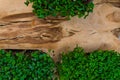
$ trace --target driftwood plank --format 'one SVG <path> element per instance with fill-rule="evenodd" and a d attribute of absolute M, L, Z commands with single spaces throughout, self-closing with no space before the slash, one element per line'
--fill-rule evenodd
<path fill-rule="evenodd" d="M 29 44 L 41 44 L 59 41 L 63 37 L 62 34 L 62 27 L 59 26 L 59 23 L 65 20 L 62 18 L 51 18 L 51 17 L 44 19 L 39 19 L 35 17 L 32 13 L 25 13 L 23 14 L 17 14 L 3 17 L 2 19 L 1 17 L 0 28 L 0 41 L 1 45 L 3 44 L 14 45 L 26 43 Z"/>

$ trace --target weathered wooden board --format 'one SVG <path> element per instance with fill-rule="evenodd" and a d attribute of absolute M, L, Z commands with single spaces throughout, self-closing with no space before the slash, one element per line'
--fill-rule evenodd
<path fill-rule="evenodd" d="M 44 44 L 51 43 L 61 40 L 62 36 L 62 26 L 61 28 L 58 24 L 63 21 L 65 20 L 61 18 L 55 18 L 43 19 L 39 19 L 36 17 L 31 13 L 23 13 L 25 14 L 20 14 L 12 15 L 1 18 L 0 27 L 0 47 L 3 48 L 22 49 L 21 48 L 25 49 L 24 48 L 24 46 L 20 47 L 4 47 L 5 43 L 6 45 L 8 44 L 12 46 L 13 45 L 17 46 L 19 44 Z M 33 48 L 34 50 L 34 47 L 31 47 L 31 49 Z M 27 47 L 30 48 L 30 46 Z M 4 44 L 3 46 L 1 45 Z M 40 48 L 39 46 L 38 48 Z"/>

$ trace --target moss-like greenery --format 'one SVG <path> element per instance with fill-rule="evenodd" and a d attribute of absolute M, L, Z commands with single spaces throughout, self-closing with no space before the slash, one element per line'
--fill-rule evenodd
<path fill-rule="evenodd" d="M 25 54 L 21 53 L 14 53 L 13 55 L 13 52 L 9 51 L 0 50 L 0 80 L 120 80 L 120 53 L 118 53 L 114 51 L 100 51 L 102 50 L 91 52 L 93 53 L 85 54 L 85 53 L 83 49 L 79 47 L 76 47 L 73 51 L 66 53 L 68 54 L 63 54 L 61 60 L 62 61 L 57 64 L 57 69 L 56 69 L 55 64 L 51 58 L 46 54 L 40 51 L 36 51 Z M 55 78 L 56 73 L 55 75 L 56 70 L 58 70 L 58 75 L 60 79 Z"/>
<path fill-rule="evenodd" d="M 89 54 L 85 55 L 84 50 L 81 48 L 78 47 L 74 49 L 75 50 L 67 53 L 68 54 L 63 54 L 62 56 L 62 60 L 58 67 L 59 72 L 60 80 L 120 80 L 120 53 L 118 54 L 117 52 L 113 51 L 95 51 Z"/>
<path fill-rule="evenodd" d="M 25 4 L 28 5 L 30 4 L 28 3 L 32 3 L 33 12 L 40 18 L 44 18 L 48 16 L 54 16 L 54 17 L 58 16 L 69 17 L 77 15 L 80 17 L 81 17 L 85 16 L 84 17 L 88 16 L 89 13 L 93 11 L 94 5 L 92 1 L 93 0 L 26 0 Z"/>
<path fill-rule="evenodd" d="M 17 53 L 13 55 L 12 52 L 8 51 L 10 52 L 5 52 L 4 50 L 0 50 L 0 80 L 52 80 L 54 76 L 54 70 L 55 66 L 53 60 L 52 61 L 51 57 L 44 53 L 37 51 L 36 51 L 32 53 L 30 54 L 32 55 L 25 55 L 21 53 Z"/>

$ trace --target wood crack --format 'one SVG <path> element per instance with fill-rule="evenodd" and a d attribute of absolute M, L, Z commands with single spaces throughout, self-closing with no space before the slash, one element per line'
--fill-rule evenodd
<path fill-rule="evenodd" d="M 0 23 L 0 26 L 6 26 L 18 23 L 23 23 L 30 22 L 32 21 L 12 21 L 10 22 L 6 22 Z"/>

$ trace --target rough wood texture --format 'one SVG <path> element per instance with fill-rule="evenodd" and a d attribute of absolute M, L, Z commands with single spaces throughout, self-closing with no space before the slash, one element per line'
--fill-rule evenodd
<path fill-rule="evenodd" d="M 0 46 L 3 48 L 19 49 L 23 49 L 27 48 L 34 49 L 34 47 L 27 46 L 27 47 L 22 46 L 22 47 L 12 47 L 12 45 L 15 46 L 14 45 L 16 46 L 20 44 L 44 44 L 51 43 L 61 40 L 62 37 L 63 39 L 62 30 L 62 26 L 61 28 L 58 24 L 63 21 L 65 21 L 65 19 L 63 18 L 54 18 L 50 17 L 47 19 L 39 19 L 36 17 L 31 13 L 26 13 L 22 14 L 17 14 L 3 17 L 2 19 L 1 17 L 0 28 L 0 44 L 1 44 Z M 7 47 L 5 46 L 4 48 L 4 45 L 10 45 L 11 47 Z M 4 44 L 3 46 L 1 45 Z M 36 47 L 39 48 L 41 47 Z"/>
<path fill-rule="evenodd" d="M 26 43 L 37 44 L 41 44 L 51 42 L 59 41 L 62 37 L 62 28 L 58 26 L 56 26 L 54 25 L 58 22 L 52 22 L 54 23 L 50 22 L 51 23 L 44 21 L 46 20 L 40 20 L 36 19 L 38 20 L 24 21 L 16 21 L 5 23 L 3 21 L 2 25 L 3 24 L 1 28 L 0 29 L 0 43 L 13 44 Z M 38 25 L 37 23 L 38 21 Z"/>
<path fill-rule="evenodd" d="M 52 18 L 52 17 L 45 19 L 39 19 L 33 15 L 32 11 L 31 6 L 27 7 L 23 4 L 25 0 L 16 0 L 18 1 L 12 0 L 7 1 L 5 0 L 0 0 L 0 48 L 3 49 L 41 49 L 45 51 L 47 51 L 50 49 L 54 50 L 54 54 L 53 52 L 49 53 L 55 60 L 57 59 L 61 52 L 65 52 L 69 50 L 73 50 L 73 48 L 77 45 L 78 45 L 84 48 L 86 52 L 87 52 L 100 49 L 113 49 L 120 52 L 120 39 L 119 41 L 120 34 L 119 36 L 120 30 L 119 31 L 120 25 L 120 7 L 118 6 L 119 2 L 119 0 L 115 0 L 117 4 L 112 5 L 110 5 L 114 3 L 110 2 L 110 4 L 109 4 L 105 2 L 97 4 L 95 6 L 94 12 L 89 15 L 86 19 L 81 18 L 81 19 L 76 16 L 71 19 L 72 20 L 65 21 L 65 19 L 60 17 L 56 18 Z M 114 1 L 112 0 L 106 0 L 109 1 Z M 6 5 L 1 5 L 4 4 Z"/>

